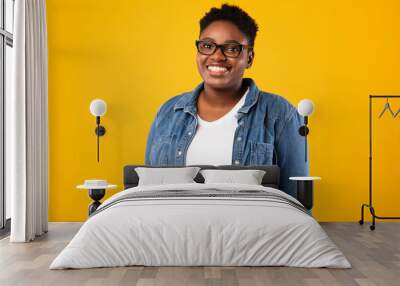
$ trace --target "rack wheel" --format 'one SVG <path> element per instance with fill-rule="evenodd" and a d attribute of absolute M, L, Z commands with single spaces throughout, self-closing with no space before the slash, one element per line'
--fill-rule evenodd
<path fill-rule="evenodd" d="M 371 225 L 370 228 L 370 230 L 375 230 L 375 226 L 373 225 Z"/>
<path fill-rule="evenodd" d="M 359 224 L 362 225 L 364 224 L 364 221 L 363 220 L 359 220 Z"/>

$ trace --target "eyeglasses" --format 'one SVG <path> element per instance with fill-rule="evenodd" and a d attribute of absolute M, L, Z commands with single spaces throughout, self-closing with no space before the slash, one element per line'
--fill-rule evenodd
<path fill-rule="evenodd" d="M 197 40 L 196 42 L 196 46 L 199 53 L 205 55 L 211 55 L 215 53 L 218 48 L 220 48 L 224 56 L 228 57 L 235 58 L 239 57 L 244 48 L 250 49 L 254 48 L 253 47 L 249 45 L 245 45 L 237 43 L 228 43 L 220 45 L 210 41 L 205 41 Z"/>

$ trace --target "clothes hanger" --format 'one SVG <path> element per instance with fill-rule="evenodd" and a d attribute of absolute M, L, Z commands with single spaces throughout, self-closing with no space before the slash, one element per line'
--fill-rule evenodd
<path fill-rule="evenodd" d="M 396 111 L 396 115 L 395 115 L 390 106 L 390 104 L 388 100 L 388 98 L 385 99 L 388 101 L 386 101 L 383 111 L 380 113 L 379 118 L 381 118 L 386 111 L 386 110 L 390 110 L 389 111 L 393 117 L 396 117 L 400 110 L 397 113 Z"/>
<path fill-rule="evenodd" d="M 394 115 L 395 119 L 399 113 L 400 115 L 400 107 Z"/>

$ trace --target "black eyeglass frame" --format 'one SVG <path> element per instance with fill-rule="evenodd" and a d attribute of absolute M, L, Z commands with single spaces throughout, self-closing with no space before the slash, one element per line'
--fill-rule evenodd
<path fill-rule="evenodd" d="M 236 58 L 240 57 L 241 54 L 244 49 L 247 48 L 250 52 L 253 48 L 253 46 L 249 45 L 242 44 L 238 43 L 228 43 L 219 45 L 211 41 L 200 40 L 196 40 L 195 43 L 197 50 L 200 54 L 209 56 L 214 54 L 218 49 L 219 48 L 224 56 L 227 57 L 232 58 Z M 211 54 L 205 54 L 199 51 L 199 44 L 204 42 L 207 43 L 214 44 L 216 48 L 215 49 Z M 225 46 L 229 45 L 233 45 L 232 44 L 239 46 L 240 48 L 239 54 L 236 56 L 229 56 L 225 54 L 224 50 Z"/>

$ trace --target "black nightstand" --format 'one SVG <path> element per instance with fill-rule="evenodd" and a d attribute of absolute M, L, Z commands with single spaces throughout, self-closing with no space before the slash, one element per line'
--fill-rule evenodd
<path fill-rule="evenodd" d="M 313 206 L 313 183 L 315 180 L 319 180 L 322 178 L 318 177 L 312 177 L 306 176 L 304 177 L 290 177 L 289 179 L 297 182 L 297 200 L 301 202 L 307 210 L 311 210 Z"/>
<path fill-rule="evenodd" d="M 108 184 L 107 181 L 103 180 L 85 180 L 85 184 L 77 186 L 78 189 L 87 189 L 89 194 L 89 196 L 93 201 L 93 203 L 89 205 L 88 212 L 89 216 L 94 212 L 97 210 L 97 209 L 101 204 L 100 200 L 104 197 L 106 190 L 107 189 L 111 188 L 115 188 L 118 186 Z"/>

